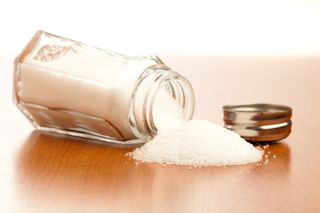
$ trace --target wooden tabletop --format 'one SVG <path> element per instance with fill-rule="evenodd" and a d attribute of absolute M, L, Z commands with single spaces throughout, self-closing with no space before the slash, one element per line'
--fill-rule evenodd
<path fill-rule="evenodd" d="M 164 166 L 146 163 L 138 164 L 124 155 L 133 149 L 118 148 L 95 142 L 70 138 L 33 131 L 32 127 L 11 102 L 11 77 L 13 56 L 0 56 L 0 117 L 1 125 L 0 162 L 0 212 L 118 212 L 270 212 L 320 212 L 320 58 L 302 57 L 255 57 L 165 56 L 161 57 L 167 64 L 190 79 L 195 89 L 197 101 L 195 118 L 207 119 L 222 125 L 222 105 L 227 104 L 236 104 L 263 102 L 290 105 L 293 109 L 293 130 L 291 136 L 279 143 L 271 144 L 266 149 L 269 156 L 269 163 L 260 165 L 254 164 L 239 166 L 196 168 L 190 168 L 186 166 Z"/>

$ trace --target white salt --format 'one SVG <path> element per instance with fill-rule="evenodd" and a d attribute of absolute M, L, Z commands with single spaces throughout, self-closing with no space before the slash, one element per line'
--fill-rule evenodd
<path fill-rule="evenodd" d="M 57 46 L 37 45 L 39 49 L 35 56 L 28 55 L 28 60 L 19 65 L 19 99 L 25 103 L 35 104 L 45 108 L 67 110 L 107 121 L 104 125 L 102 133 L 126 140 L 136 138 L 130 127 L 128 120 L 133 87 L 142 71 L 157 63 L 153 59 L 139 60 L 126 60 L 104 54 L 97 50 L 85 48 L 81 45 L 73 45 L 73 41 L 69 41 L 71 48 L 63 47 L 67 52 L 53 58 L 55 60 L 47 60 L 47 57 L 52 57 L 51 48 Z M 263 152 L 256 149 L 250 144 L 241 139 L 237 134 L 207 121 L 194 120 L 186 122 L 184 118 L 184 113 L 177 101 L 185 104 L 185 100 L 175 97 L 174 92 L 171 96 L 163 86 L 155 100 L 153 113 L 158 135 L 141 147 L 135 150 L 131 154 L 134 159 L 146 162 L 155 162 L 165 164 L 172 164 L 196 166 L 223 165 L 245 164 L 261 160 Z M 82 121 L 79 115 L 71 118 L 77 125 L 71 124 L 72 128 L 79 127 L 77 122 L 80 122 L 80 127 L 84 126 L 91 131 L 90 123 Z M 142 97 L 141 102 L 137 103 L 138 108 L 143 108 L 145 104 Z M 67 118 L 59 114 L 58 119 L 70 122 Z M 62 46 L 66 45 L 63 40 L 58 39 Z M 50 55 L 37 54 L 49 51 Z M 143 89 L 149 89 L 147 83 Z M 140 96 L 136 94 L 135 98 Z"/>
<path fill-rule="evenodd" d="M 141 147 L 134 150 L 130 155 L 136 160 L 144 162 L 153 162 L 163 164 L 190 165 L 195 167 L 206 166 L 238 165 L 251 163 L 259 161 L 262 159 L 263 151 L 258 150 L 252 145 L 244 140 L 237 134 L 220 126 L 204 120 L 191 120 L 169 131 L 162 132 Z"/>

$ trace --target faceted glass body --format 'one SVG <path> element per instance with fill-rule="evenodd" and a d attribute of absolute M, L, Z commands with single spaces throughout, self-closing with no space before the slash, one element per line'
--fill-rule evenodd
<path fill-rule="evenodd" d="M 156 56 L 138 57 L 129 57 L 85 45 L 81 43 L 44 32 L 40 30 L 27 45 L 15 61 L 14 80 L 14 101 L 18 107 L 37 129 L 52 132 L 116 143 L 131 143 L 142 142 L 136 138 L 144 139 L 151 134 L 146 127 L 144 118 L 135 114 L 135 111 L 139 111 L 138 106 L 143 116 L 145 109 L 145 104 L 134 104 L 138 83 L 142 76 L 151 75 L 155 77 L 162 73 L 175 73 L 168 69 Z M 139 95 L 142 102 L 146 101 L 144 97 L 150 92 L 146 90 Z M 149 84 L 156 85 L 152 80 Z M 143 120 L 137 121 L 138 117 Z"/>

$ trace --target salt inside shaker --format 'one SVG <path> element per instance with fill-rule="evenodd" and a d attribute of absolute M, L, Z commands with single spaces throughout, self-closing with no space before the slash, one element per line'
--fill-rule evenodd
<path fill-rule="evenodd" d="M 39 30 L 15 61 L 14 76 L 14 102 L 23 114 L 29 119 L 36 129 L 50 132 L 63 134 L 113 143 L 124 144 L 141 143 L 155 136 L 158 130 L 157 119 L 167 119 L 168 126 L 173 125 L 174 116 L 181 116 L 186 120 L 191 120 L 194 110 L 194 96 L 192 87 L 189 81 L 179 73 L 173 71 L 156 56 L 136 57 L 131 57 L 104 50 L 45 32 Z M 181 110 L 173 111 L 173 106 L 179 106 Z"/>

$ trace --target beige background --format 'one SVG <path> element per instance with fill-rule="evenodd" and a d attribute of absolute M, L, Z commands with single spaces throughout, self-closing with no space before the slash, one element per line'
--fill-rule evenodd
<path fill-rule="evenodd" d="M 1 32 L 0 47 L 0 53 L 10 52 L 17 54 L 38 29 L 42 29 L 52 33 L 118 52 L 130 55 L 161 54 L 170 54 L 249 55 L 320 55 L 320 0 L 270 0 L 266 1 L 248 0 L 190 0 L 186 1 L 176 0 L 138 0 L 134 1 L 126 0 L 107 1 L 93 0 L 72 1 L 58 0 L 53 1 L 45 0 L 30 0 L 26 1 L 16 0 L 0 1 L 0 28 Z"/>

